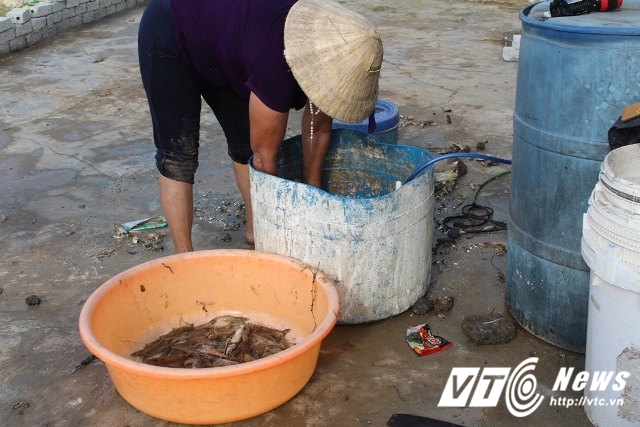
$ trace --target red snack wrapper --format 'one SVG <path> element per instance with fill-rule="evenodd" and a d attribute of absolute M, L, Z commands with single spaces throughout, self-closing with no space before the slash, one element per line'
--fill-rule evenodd
<path fill-rule="evenodd" d="M 446 349 L 452 346 L 452 343 L 442 337 L 434 335 L 431 332 L 428 324 L 418 325 L 408 328 L 406 334 L 406 341 L 411 349 L 420 356 L 432 354 Z"/>

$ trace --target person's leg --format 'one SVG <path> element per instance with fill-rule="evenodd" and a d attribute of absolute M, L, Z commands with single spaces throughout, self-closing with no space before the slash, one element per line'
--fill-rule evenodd
<path fill-rule="evenodd" d="M 253 220 L 252 205 L 250 194 L 250 189 L 249 168 L 248 164 L 244 164 L 233 162 L 233 166 L 236 183 L 242 196 L 245 207 L 245 216 L 246 220 L 245 233 L 245 242 L 250 245 L 254 244 Z"/>
<path fill-rule="evenodd" d="M 201 101 L 199 84 L 180 60 L 169 9 L 169 0 L 152 0 L 146 8 L 140 23 L 139 36 L 139 56 L 141 77 L 147 95 L 152 119 L 154 140 L 157 149 L 156 156 L 156 163 L 159 173 L 159 185 L 161 205 L 170 228 L 176 253 L 193 250 L 191 235 L 193 219 L 193 200 L 192 189 L 195 171 L 198 165 L 199 127 Z"/>
<path fill-rule="evenodd" d="M 189 252 L 193 250 L 191 235 L 193 212 L 193 193 L 191 184 L 170 179 L 159 174 L 159 181 L 160 197 L 162 208 L 170 228 L 176 253 Z"/>
<path fill-rule="evenodd" d="M 224 132 L 228 147 L 228 154 L 233 162 L 233 168 L 237 186 L 241 194 L 245 207 L 246 224 L 245 229 L 245 240 L 247 244 L 254 245 L 253 216 L 250 193 L 249 170 L 248 162 L 252 155 L 250 144 L 249 127 L 248 99 L 243 99 L 228 89 L 210 88 L 203 93 L 203 98 L 212 109 Z"/>

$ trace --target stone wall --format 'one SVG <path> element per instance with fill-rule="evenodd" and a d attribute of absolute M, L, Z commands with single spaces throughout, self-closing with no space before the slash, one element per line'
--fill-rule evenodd
<path fill-rule="evenodd" d="M 5 17 L 0 17 L 0 56 L 20 50 L 72 28 L 87 24 L 113 14 L 146 2 L 148 0 L 50 0 L 46 2 L 41 2 L 31 6 L 15 8 L 9 11 Z"/>

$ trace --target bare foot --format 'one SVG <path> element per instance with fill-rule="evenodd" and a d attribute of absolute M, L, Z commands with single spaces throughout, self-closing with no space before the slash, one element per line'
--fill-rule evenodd
<path fill-rule="evenodd" d="M 245 233 L 245 242 L 249 245 L 254 246 L 255 244 L 254 235 L 253 230 L 246 230 Z"/>

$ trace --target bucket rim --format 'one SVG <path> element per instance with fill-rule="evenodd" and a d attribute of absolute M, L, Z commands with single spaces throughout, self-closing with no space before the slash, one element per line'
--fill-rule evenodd
<path fill-rule="evenodd" d="M 256 174 L 263 177 L 278 180 L 285 180 L 294 184 L 302 186 L 310 191 L 314 191 L 322 195 L 322 197 L 335 200 L 343 204 L 348 204 L 350 203 L 359 204 L 363 201 L 375 202 L 384 200 L 393 197 L 397 197 L 398 192 L 406 190 L 406 188 L 417 188 L 426 184 L 429 187 L 433 180 L 433 165 L 426 169 L 423 173 L 419 174 L 416 178 L 405 184 L 404 181 L 397 180 L 402 183 L 400 188 L 382 195 L 376 196 L 365 196 L 355 197 L 343 196 L 329 192 L 323 189 L 302 182 L 294 181 L 260 171 L 253 166 L 253 155 L 249 161 L 250 174 Z M 396 145 L 388 144 L 392 146 Z"/>
<path fill-rule="evenodd" d="M 633 178 L 638 178 L 636 182 L 627 175 L 618 170 L 619 157 L 626 164 L 632 163 L 633 158 L 640 159 L 640 147 L 634 144 L 620 147 L 608 153 L 602 163 L 598 181 L 610 192 L 622 198 L 635 203 L 640 203 L 640 175 Z"/>
<path fill-rule="evenodd" d="M 401 184 L 400 188 L 378 196 L 364 196 L 352 197 L 331 193 L 323 189 L 299 181 L 295 181 L 284 178 L 277 175 L 271 175 L 256 169 L 253 162 L 255 156 L 251 156 L 248 162 L 250 175 L 255 174 L 261 177 L 283 180 L 300 185 L 311 191 L 316 191 L 324 197 L 337 201 L 344 204 L 353 203 L 357 204 L 366 201 L 372 202 L 377 201 L 382 201 L 392 197 L 396 197 L 398 191 L 403 191 L 404 187 L 416 189 L 425 185 L 429 188 L 433 189 L 433 165 L 429 166 L 426 170 L 414 179 L 405 184 L 406 179 L 414 172 L 416 168 L 434 159 L 436 157 L 427 150 L 418 146 L 377 142 L 371 134 L 355 129 L 339 128 L 337 129 L 332 129 L 331 144 L 329 150 L 333 146 L 341 144 L 337 138 L 343 134 L 357 136 L 362 146 L 369 145 L 382 148 L 391 152 L 415 155 L 421 158 L 414 167 L 407 171 L 406 176 L 400 176 L 398 180 Z M 280 147 L 281 150 L 288 145 L 301 142 L 301 134 L 284 139 Z"/>

